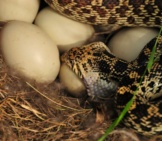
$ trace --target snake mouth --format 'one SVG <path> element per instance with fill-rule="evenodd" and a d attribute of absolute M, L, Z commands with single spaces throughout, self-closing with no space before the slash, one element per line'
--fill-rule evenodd
<path fill-rule="evenodd" d="M 91 76 L 88 77 L 87 75 L 84 79 L 83 77 L 83 81 L 87 90 L 87 92 L 88 96 L 92 97 L 92 99 L 108 100 L 109 99 L 114 98 L 115 95 L 119 84 L 118 82 L 110 79 L 106 80 L 101 79 L 97 79 L 97 77 L 95 80 L 95 76 L 91 77 Z"/>

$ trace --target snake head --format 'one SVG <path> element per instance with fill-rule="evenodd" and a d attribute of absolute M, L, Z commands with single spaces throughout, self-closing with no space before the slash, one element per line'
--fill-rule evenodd
<path fill-rule="evenodd" d="M 118 61 L 118 59 L 110 53 L 107 47 L 104 43 L 100 42 L 95 42 L 90 44 L 80 47 L 73 48 L 63 54 L 61 58 L 62 63 L 65 63 L 78 77 L 82 79 L 87 90 L 87 94 L 92 97 L 97 98 L 108 98 L 115 94 L 116 90 L 117 90 L 118 84 L 115 78 L 111 78 L 114 77 L 114 66 L 115 62 L 113 61 Z M 125 67 L 124 69 L 127 68 L 127 63 Z M 121 75 L 121 72 L 119 72 L 119 75 Z"/>

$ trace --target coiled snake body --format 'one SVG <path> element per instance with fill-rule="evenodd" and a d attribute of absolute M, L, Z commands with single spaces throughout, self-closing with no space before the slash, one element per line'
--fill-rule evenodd
<path fill-rule="evenodd" d="M 78 21 L 95 25 L 99 25 L 128 26 L 144 26 L 159 27 L 159 25 L 162 25 L 162 1 L 160 0 L 45 0 L 52 8 L 64 15 L 68 17 Z"/>
<path fill-rule="evenodd" d="M 140 86 L 139 87 L 139 82 L 147 65 L 151 52 L 156 40 L 156 38 L 152 40 L 146 45 L 137 59 L 129 63 L 116 57 L 110 53 L 109 53 L 105 44 L 100 42 L 95 42 L 79 48 L 74 48 L 65 53 L 62 57 L 61 60 L 69 66 L 84 82 L 89 96 L 96 98 L 106 98 L 113 95 L 115 96 L 114 100 L 118 111 L 121 111 L 132 97 L 138 87 L 138 90 L 136 94 L 132 105 L 124 118 L 124 124 L 129 127 L 134 129 L 140 133 L 146 135 L 162 134 L 162 36 L 159 37 L 155 55 L 155 61 L 151 70 L 147 71 Z M 50 6 L 64 15 L 76 20 L 87 23 L 99 25 L 136 26 L 141 26 L 158 27 L 162 26 L 162 0 L 45 0 Z"/>

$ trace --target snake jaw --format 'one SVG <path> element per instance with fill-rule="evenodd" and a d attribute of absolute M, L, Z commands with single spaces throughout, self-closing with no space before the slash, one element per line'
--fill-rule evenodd
<path fill-rule="evenodd" d="M 119 61 L 119 59 L 112 55 L 105 44 L 101 42 L 95 42 L 90 44 L 80 47 L 73 48 L 66 52 L 61 56 L 61 61 L 67 65 L 70 69 L 72 69 L 77 76 L 82 79 L 86 87 L 88 96 L 100 99 L 110 98 L 115 95 L 115 93 L 118 87 L 118 81 L 121 75 L 125 73 L 128 65 L 128 63 L 124 61 L 121 61 L 120 67 L 121 66 L 123 72 L 121 74 L 121 68 L 119 72 L 119 73 L 114 71 L 114 66 L 116 61 Z M 111 61 L 111 64 L 106 63 Z M 116 77 L 114 76 L 117 75 Z"/>
<path fill-rule="evenodd" d="M 92 97 L 92 99 L 102 99 L 104 100 L 109 99 L 115 96 L 118 86 L 118 82 L 115 81 L 108 78 L 107 77 L 104 81 L 104 79 L 100 79 L 100 74 L 96 72 L 88 72 L 84 78 L 83 80 L 85 85 L 87 89 L 87 92 L 88 96 Z"/>

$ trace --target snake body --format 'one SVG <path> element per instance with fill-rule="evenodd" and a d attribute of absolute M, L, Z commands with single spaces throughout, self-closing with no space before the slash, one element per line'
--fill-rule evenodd
<path fill-rule="evenodd" d="M 159 25 L 162 25 L 162 1 L 160 0 L 45 0 L 49 5 L 51 7 L 60 13 L 72 19 L 85 23 L 96 25 L 111 25 L 130 26 L 144 26 L 159 27 Z"/>
<path fill-rule="evenodd" d="M 121 112 L 127 103 L 132 97 L 137 88 L 139 89 L 137 92 L 132 105 L 125 117 L 123 122 L 126 126 L 135 130 L 139 133 L 146 135 L 162 134 L 162 73 L 162 37 L 160 37 L 158 47 L 155 55 L 157 60 L 154 64 L 150 72 L 147 72 L 140 86 L 138 87 L 141 78 L 144 72 L 146 67 L 153 47 L 155 43 L 155 39 L 148 43 L 139 56 L 136 60 L 129 63 L 116 57 L 112 54 L 108 52 L 104 43 L 100 42 L 96 42 L 83 46 L 79 48 L 72 48 L 67 52 L 63 54 L 61 58 L 62 62 L 69 66 L 83 81 L 86 87 L 88 95 L 96 99 L 104 99 L 114 96 L 115 106 L 116 104 L 117 111 Z"/>
<path fill-rule="evenodd" d="M 129 63 L 114 56 L 113 54 L 109 53 L 105 44 L 100 42 L 95 42 L 79 48 L 73 48 L 64 54 L 61 59 L 63 63 L 67 64 L 83 81 L 87 89 L 88 96 L 98 99 L 111 97 L 113 96 L 117 111 L 121 111 L 132 97 L 138 87 L 138 90 L 136 94 L 132 105 L 124 118 L 124 124 L 142 134 L 147 135 L 162 134 L 162 36 L 159 38 L 155 55 L 156 59 L 151 70 L 147 71 L 140 86 L 139 87 L 139 82 L 147 65 L 153 47 L 156 41 L 156 37 L 146 45 L 137 59 Z M 96 25 L 130 26 L 135 26 L 158 27 L 162 26 L 162 0 L 45 0 L 49 5 L 51 7 L 60 13 L 75 20 L 85 23 Z"/>

